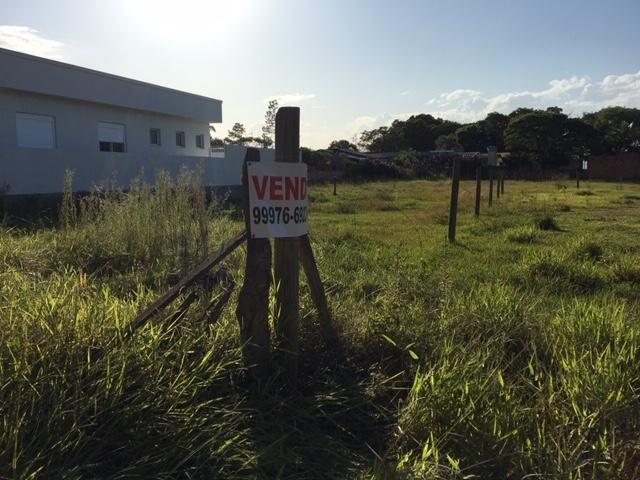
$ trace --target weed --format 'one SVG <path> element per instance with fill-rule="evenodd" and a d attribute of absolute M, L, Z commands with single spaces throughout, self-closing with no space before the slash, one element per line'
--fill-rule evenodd
<path fill-rule="evenodd" d="M 529 244 L 538 241 L 539 234 L 535 228 L 528 226 L 521 226 L 512 228 L 506 231 L 506 237 L 509 241 L 522 244 Z"/>
<path fill-rule="evenodd" d="M 334 212 L 340 214 L 355 214 L 356 212 L 356 208 L 354 205 L 347 203 L 341 202 L 335 205 Z"/>
<path fill-rule="evenodd" d="M 598 261 L 602 259 L 604 252 L 603 247 L 597 242 L 584 239 L 580 239 L 573 248 L 572 256 L 579 260 Z"/>
<path fill-rule="evenodd" d="M 538 229 L 546 231 L 559 231 L 561 230 L 556 220 L 552 215 L 546 214 L 536 219 L 536 225 Z"/>

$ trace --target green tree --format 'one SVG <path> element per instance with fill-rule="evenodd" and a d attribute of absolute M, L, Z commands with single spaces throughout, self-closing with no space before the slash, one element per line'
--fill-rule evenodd
<path fill-rule="evenodd" d="M 448 150 L 461 151 L 462 147 L 458 141 L 458 136 L 454 133 L 449 133 L 451 134 L 443 135 L 439 136 L 436 140 L 436 148 L 440 150 Z"/>
<path fill-rule="evenodd" d="M 542 166 L 555 167 L 567 164 L 572 157 L 573 152 L 579 145 L 579 140 L 577 136 L 572 134 L 571 128 L 576 128 L 576 124 L 569 121 L 568 117 L 561 113 L 540 110 L 520 115 L 511 120 L 505 132 L 506 147 L 511 153 L 510 162 L 515 163 L 525 163 Z"/>
<path fill-rule="evenodd" d="M 267 109 L 265 115 L 265 122 L 262 128 L 262 136 L 256 140 L 261 146 L 266 147 L 270 147 L 274 144 L 275 140 L 275 126 L 276 116 L 278 109 L 278 100 L 272 100 L 268 102 Z"/>
<path fill-rule="evenodd" d="M 458 142 L 464 151 L 469 152 L 486 152 L 487 143 L 485 130 L 482 124 L 478 122 L 479 123 L 474 123 L 463 126 L 455 132 Z"/>
<path fill-rule="evenodd" d="M 252 137 L 246 136 L 246 129 L 242 123 L 236 122 L 228 133 L 228 134 L 224 141 L 228 144 L 246 145 L 254 140 Z"/>
<path fill-rule="evenodd" d="M 348 141 L 348 140 L 343 139 L 341 140 L 335 140 L 331 142 L 328 148 L 330 150 L 336 149 L 347 150 L 358 151 L 358 147 L 354 144 L 353 143 Z"/>
<path fill-rule="evenodd" d="M 602 150 L 608 153 L 615 153 L 627 151 L 636 151 L 640 150 L 640 109 L 623 107 L 608 107 L 594 113 L 585 114 L 583 117 L 584 122 L 592 126 L 596 131 L 599 137 Z"/>
<path fill-rule="evenodd" d="M 393 152 L 403 150 L 409 148 L 409 143 L 404 135 L 403 122 L 395 120 L 390 127 L 381 127 L 368 131 L 364 131 L 361 135 L 359 145 L 365 150 L 372 152 Z"/>
<path fill-rule="evenodd" d="M 486 146 L 496 146 L 499 151 L 504 151 L 505 147 L 504 142 L 504 133 L 509 122 L 509 116 L 497 112 L 493 112 L 488 114 L 486 118 L 482 122 L 486 137 Z"/>

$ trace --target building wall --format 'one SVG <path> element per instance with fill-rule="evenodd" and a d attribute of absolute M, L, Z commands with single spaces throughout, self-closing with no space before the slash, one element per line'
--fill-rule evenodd
<path fill-rule="evenodd" d="M 167 171 L 175 180 L 182 168 L 200 171 L 205 186 L 214 187 L 232 187 L 241 185 L 242 164 L 246 153 L 246 147 L 231 145 L 225 148 L 224 157 L 165 156 L 167 155 L 99 152 L 68 152 L 60 150 L 48 150 L 24 148 L 0 148 L 0 190 L 9 195 L 54 194 L 63 192 L 64 177 L 67 170 L 74 170 L 73 190 L 80 192 L 92 191 L 95 187 L 108 188 L 116 185 L 122 188 L 127 188 L 133 179 L 141 177 L 145 182 L 153 184 L 157 173 L 161 170 Z M 273 161 L 275 157 L 274 149 L 261 149 L 261 160 L 266 161 Z"/>
<path fill-rule="evenodd" d="M 588 172 L 589 178 L 595 179 L 612 180 L 640 180 L 640 152 L 629 152 L 623 153 L 590 157 L 588 164 Z"/>
<path fill-rule="evenodd" d="M 126 153 L 209 157 L 209 123 L 204 120 L 196 120 L 81 101 L 5 89 L 0 91 L 0 149 L 17 147 L 16 112 L 49 115 L 55 117 L 56 141 L 56 149 L 67 153 L 98 152 L 97 130 L 99 121 L 125 124 Z M 161 128 L 161 146 L 156 146 L 150 144 L 150 128 Z M 177 131 L 185 131 L 185 148 L 176 146 L 175 135 Z M 205 149 L 196 148 L 195 137 L 198 133 L 204 135 Z"/>
<path fill-rule="evenodd" d="M 129 109 L 133 109 L 202 120 L 217 123 L 222 122 L 222 101 L 114 75 L 0 48 L 0 88 L 12 89 L 123 107 Z"/>

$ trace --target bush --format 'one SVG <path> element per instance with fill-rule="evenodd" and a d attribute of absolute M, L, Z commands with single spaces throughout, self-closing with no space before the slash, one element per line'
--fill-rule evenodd
<path fill-rule="evenodd" d="M 596 242 L 583 239 L 577 242 L 577 243 L 573 248 L 572 257 L 578 260 L 598 261 L 602 259 L 604 253 L 604 249 L 600 244 Z"/>
<path fill-rule="evenodd" d="M 536 225 L 538 229 L 546 231 L 559 231 L 561 230 L 557 223 L 557 222 L 553 216 L 547 214 L 537 219 L 536 220 Z"/>

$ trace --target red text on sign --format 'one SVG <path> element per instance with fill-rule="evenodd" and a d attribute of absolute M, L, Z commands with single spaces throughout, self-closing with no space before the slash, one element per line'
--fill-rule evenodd
<path fill-rule="evenodd" d="M 259 200 L 272 200 L 276 201 L 281 200 L 305 200 L 307 197 L 307 178 L 294 176 L 261 176 L 253 175 L 252 180 L 254 189 Z"/>

